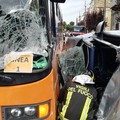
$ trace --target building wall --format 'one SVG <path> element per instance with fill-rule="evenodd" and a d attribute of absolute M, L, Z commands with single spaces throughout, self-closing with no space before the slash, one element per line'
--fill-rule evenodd
<path fill-rule="evenodd" d="M 106 30 L 111 30 L 111 9 L 110 8 L 106 8 L 106 17 L 107 25 Z"/>
<path fill-rule="evenodd" d="M 106 30 L 110 30 L 111 28 L 111 11 L 110 7 L 111 3 L 110 5 L 111 1 L 112 0 L 91 0 L 90 9 L 91 12 L 92 10 L 95 11 L 99 11 L 100 9 L 105 10 L 105 19 L 107 23 L 107 25 Z M 105 4 L 106 1 L 106 6 Z"/>
<path fill-rule="evenodd" d="M 116 11 L 112 10 L 111 15 L 111 29 L 114 30 L 120 30 L 120 20 L 115 19 L 118 17 L 120 18 L 120 11 Z M 116 5 L 117 5 L 117 2 L 120 3 L 120 0 L 115 1 L 117 0 L 111 0 L 111 8 Z"/>
<path fill-rule="evenodd" d="M 94 0 L 94 10 L 98 10 L 98 8 L 104 8 L 104 0 Z"/>

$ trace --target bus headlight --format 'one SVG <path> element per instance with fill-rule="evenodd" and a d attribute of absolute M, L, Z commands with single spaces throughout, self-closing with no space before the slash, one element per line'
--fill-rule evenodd
<path fill-rule="evenodd" d="M 11 115 L 15 117 L 20 117 L 22 113 L 22 111 L 21 110 L 17 108 L 13 108 L 12 110 L 11 108 Z"/>
<path fill-rule="evenodd" d="M 36 111 L 35 107 L 25 107 L 24 110 L 25 114 L 29 116 L 31 116 L 35 114 L 36 112 Z"/>
<path fill-rule="evenodd" d="M 49 117 L 50 113 L 50 101 L 46 101 L 42 103 L 28 105 L 14 106 L 8 106 L 2 107 L 2 120 L 18 120 L 16 119 L 25 120 L 27 119 L 32 120 L 47 119 L 45 118 Z"/>

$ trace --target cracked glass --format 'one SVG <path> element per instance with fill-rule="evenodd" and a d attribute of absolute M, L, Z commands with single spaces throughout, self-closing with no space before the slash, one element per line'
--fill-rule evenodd
<path fill-rule="evenodd" d="M 40 4 L 38 0 L 0 0 L 0 65 L 1 63 L 0 69 L 3 69 L 4 67 L 4 59 L 5 55 L 10 53 L 11 52 L 31 52 L 34 54 L 42 55 L 43 56 L 47 57 L 48 55 L 47 51 L 48 41 L 47 37 L 46 28 L 42 23 L 42 16 L 44 15 L 39 14 L 41 9 L 40 8 L 41 5 Z M 46 14 L 43 12 L 42 12 L 42 13 Z"/>

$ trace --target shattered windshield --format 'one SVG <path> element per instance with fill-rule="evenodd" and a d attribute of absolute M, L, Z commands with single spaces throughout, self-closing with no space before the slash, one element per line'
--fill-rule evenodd
<path fill-rule="evenodd" d="M 79 75 L 85 71 L 85 67 L 84 56 L 83 52 L 82 47 L 78 47 L 77 46 L 73 47 L 65 51 L 64 51 L 60 54 L 59 55 L 59 59 L 58 59 L 60 70 L 61 68 L 61 73 L 63 78 L 65 82 L 72 79 L 77 75 Z"/>
<path fill-rule="evenodd" d="M 33 54 L 37 54 L 45 56 L 45 57 L 49 55 L 48 54 L 46 50 L 48 45 L 48 42 L 46 34 L 46 28 L 42 23 L 41 17 L 39 14 L 40 7 L 39 3 L 40 4 L 38 0 L 0 0 L 0 64 L 4 65 L 3 64 L 3 60 L 5 55 L 10 53 L 11 52 L 32 52 Z M 3 66 L 2 67 L 3 69 Z"/>
<path fill-rule="evenodd" d="M 7 14 L 14 10 L 20 9 L 24 9 L 24 8 L 27 4 L 28 0 L 0 0 L 0 9 L 3 13 L 4 11 L 4 14 Z"/>

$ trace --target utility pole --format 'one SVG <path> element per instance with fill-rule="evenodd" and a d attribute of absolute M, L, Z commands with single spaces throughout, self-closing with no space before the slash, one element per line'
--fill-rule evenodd
<path fill-rule="evenodd" d="M 86 0 L 85 1 L 85 29 L 86 27 Z"/>

